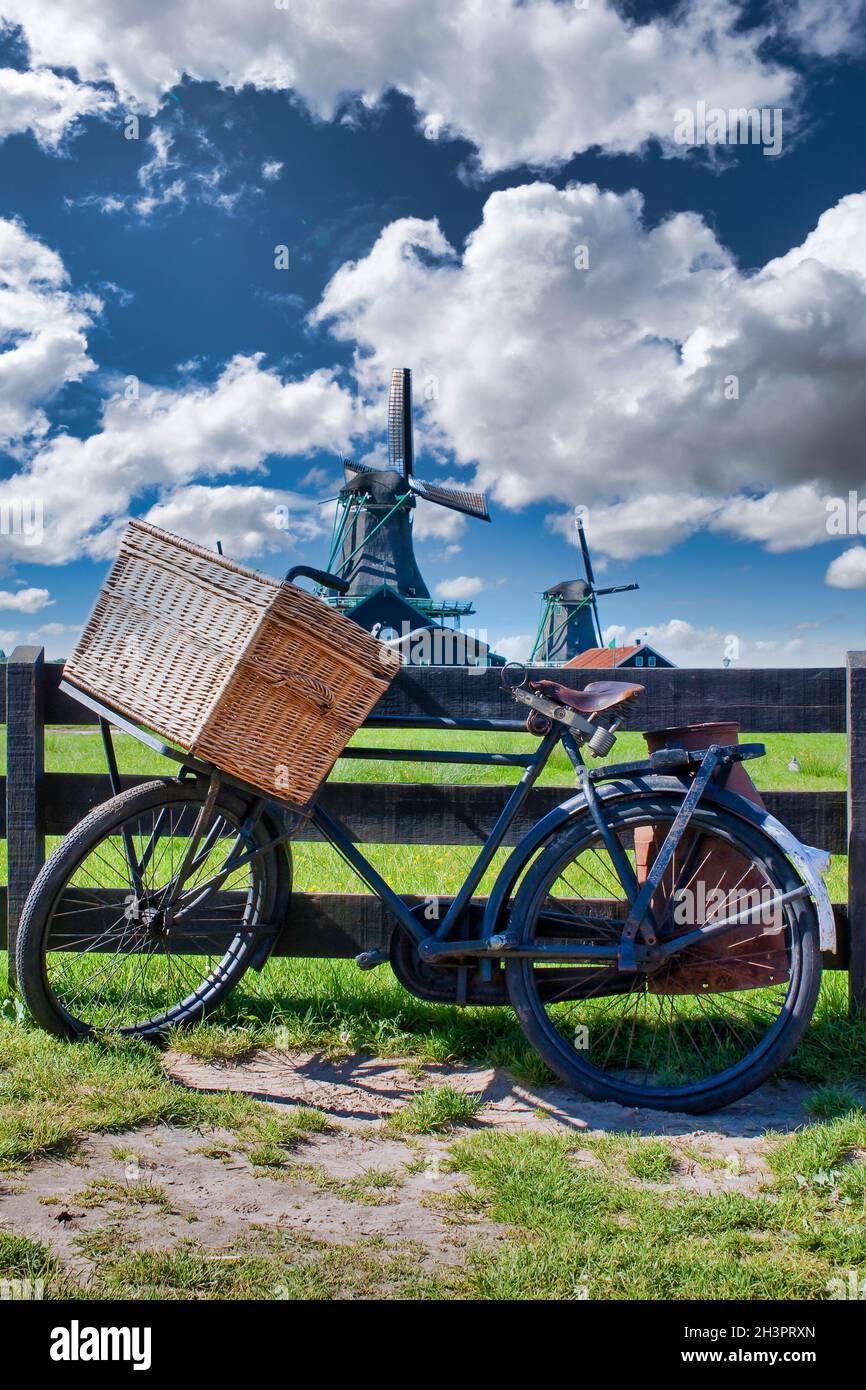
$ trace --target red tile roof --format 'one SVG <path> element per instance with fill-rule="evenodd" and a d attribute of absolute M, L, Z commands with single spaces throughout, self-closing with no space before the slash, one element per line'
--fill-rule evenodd
<path fill-rule="evenodd" d="M 612 669 L 618 666 L 625 659 L 640 650 L 640 644 L 618 647 L 589 648 L 565 664 L 569 667 L 596 668 Z"/>

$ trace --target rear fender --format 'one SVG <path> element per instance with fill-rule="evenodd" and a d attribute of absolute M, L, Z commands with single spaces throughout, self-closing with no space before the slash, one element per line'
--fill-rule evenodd
<path fill-rule="evenodd" d="M 767 834 L 793 863 L 803 883 L 808 887 L 818 916 L 820 945 L 823 951 L 836 952 L 836 927 L 834 913 L 821 873 L 829 865 L 830 857 L 827 852 L 802 844 L 791 831 L 767 811 L 735 793 L 710 785 L 705 791 L 702 799 L 711 801 Z M 534 825 L 514 848 L 500 871 L 489 898 L 482 925 L 482 936 L 486 938 L 504 929 L 502 914 L 523 871 L 537 852 L 566 827 L 589 815 L 586 799 L 581 792 L 563 802 Z M 685 793 L 687 785 L 678 778 L 648 774 L 626 782 L 614 781 L 595 785 L 596 794 L 603 804 L 640 794 Z"/>

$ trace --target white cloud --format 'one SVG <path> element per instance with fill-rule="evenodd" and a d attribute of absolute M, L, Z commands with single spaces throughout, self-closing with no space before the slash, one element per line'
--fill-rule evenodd
<path fill-rule="evenodd" d="M 48 590 L 43 588 L 28 587 L 13 592 L 7 591 L 0 591 L 0 609 L 17 611 L 26 614 L 35 614 L 54 602 Z"/>
<path fill-rule="evenodd" d="M 643 495 L 631 501 L 607 505 L 594 503 L 584 521 L 585 530 L 593 548 L 617 559 L 631 559 L 638 555 L 661 554 L 685 539 L 702 526 L 717 510 L 719 504 L 711 499 L 685 494 L 660 493 Z M 548 517 L 548 524 L 568 540 L 574 540 L 573 513 L 568 513 Z"/>
<path fill-rule="evenodd" d="M 273 159 L 264 161 L 261 167 L 262 177 L 267 181 L 271 182 L 278 179 L 284 167 L 283 161 Z"/>
<path fill-rule="evenodd" d="M 829 540 L 827 503 L 830 498 L 810 484 L 803 484 L 783 490 L 774 490 L 759 497 L 735 497 L 725 502 L 711 521 L 712 529 L 724 531 L 743 539 L 763 543 L 769 552 L 780 553 Z"/>
<path fill-rule="evenodd" d="M 642 640 L 679 666 L 691 668 L 718 668 L 722 671 L 730 636 L 736 637 L 735 657 L 731 664 L 735 667 L 795 667 L 845 664 L 842 644 L 835 641 L 822 641 L 819 637 L 808 643 L 802 636 L 791 636 L 787 630 L 759 639 L 711 626 L 699 627 L 683 619 L 674 618 L 665 622 L 628 631 L 618 627 L 605 630 L 605 641 L 615 634 L 618 644 L 629 644 Z"/>
<path fill-rule="evenodd" d="M 483 579 L 475 576 L 458 576 L 451 579 L 439 582 L 435 587 L 436 595 L 443 599 L 458 600 L 470 599 L 480 593 L 484 587 Z"/>
<path fill-rule="evenodd" d="M 795 90 L 794 74 L 757 56 L 767 31 L 755 28 L 736 32 L 741 8 L 727 0 L 693 0 L 670 15 L 640 23 L 622 15 L 612 0 L 595 0 L 585 9 L 551 0 L 402 0 L 397 13 L 392 0 L 330 0 L 324 24 L 320 0 L 293 0 L 286 5 L 239 6 L 235 0 L 211 0 L 205 8 L 193 0 L 153 0 L 145 7 L 97 0 L 77 0 L 74 6 L 33 5 L 33 0 L 4 0 L 4 15 L 23 26 L 34 63 L 74 68 L 85 82 L 111 81 L 124 102 L 152 111 L 183 75 L 229 87 L 294 91 L 321 119 L 332 119 L 347 94 L 359 94 L 363 106 L 372 106 L 392 87 L 413 99 L 428 137 L 459 135 L 475 144 L 486 171 L 521 163 L 548 164 L 597 145 L 613 151 L 634 152 L 654 137 L 671 146 L 675 109 L 705 97 L 726 108 L 788 105 Z"/>
<path fill-rule="evenodd" d="M 866 45 L 866 3 L 862 0 L 784 0 L 778 9 L 781 23 L 804 50 L 826 58 L 849 54 L 855 55 L 861 53 Z"/>
<path fill-rule="evenodd" d="M 448 244 L 437 222 L 408 218 L 386 226 L 368 255 L 337 270 L 311 319 L 357 347 L 356 363 L 362 389 L 370 398 L 382 389 L 394 361 L 413 362 L 417 377 L 436 376 L 439 398 L 426 406 L 420 428 L 427 446 L 453 446 L 458 464 L 477 464 L 477 483 L 492 490 L 495 500 L 514 509 L 544 498 L 589 504 L 593 524 L 613 554 L 657 553 L 701 526 L 714 524 L 781 550 L 822 538 L 825 496 L 860 484 L 866 431 L 866 395 L 854 386 L 866 372 L 866 194 L 851 194 L 825 213 L 804 243 L 752 275 L 744 275 L 701 217 L 683 212 L 652 228 L 644 225 L 641 195 L 606 193 L 593 186 L 535 183 L 493 193 L 461 256 Z M 589 247 L 589 269 L 575 269 L 576 246 Z M 454 352 L 460 342 L 472 342 L 472 354 Z"/>
<path fill-rule="evenodd" d="M 0 141 L 16 133 L 30 132 L 43 148 L 55 151 L 72 128 L 86 116 L 104 116 L 116 103 L 109 93 L 58 75 L 46 68 L 29 71 L 1 68 L 0 73 Z"/>
<path fill-rule="evenodd" d="M 467 524 L 465 516 L 455 511 L 416 497 L 416 504 L 413 514 L 413 535 L 416 542 L 431 540 L 447 541 L 455 545 L 458 551 L 461 547 L 456 544 L 465 532 Z"/>
<path fill-rule="evenodd" d="M 61 434 L 34 450 L 16 474 L 0 483 L 0 507 L 14 508 L 35 497 L 43 504 L 44 534 L 38 547 L 26 544 L 27 537 L 5 536 L 4 556 L 30 562 L 60 564 L 84 555 L 103 560 L 113 552 L 119 530 L 134 502 L 156 492 L 170 493 L 191 483 L 218 480 L 232 474 L 261 472 L 271 455 L 305 456 L 316 450 L 347 448 L 352 433 L 366 429 L 366 418 L 351 393 L 339 385 L 331 372 L 320 370 L 301 380 L 285 382 L 256 355 L 231 359 L 212 386 L 187 381 L 177 389 L 142 387 L 138 401 L 115 395 L 105 403 L 100 430 L 84 439 Z"/>
<path fill-rule="evenodd" d="M 12 649 L 19 643 L 19 633 L 14 630 L 0 630 L 0 650 L 4 651 L 7 656 L 11 654 Z"/>
<path fill-rule="evenodd" d="M 230 170 L 221 153 L 199 124 L 182 127 L 186 142 L 178 149 L 178 130 L 166 124 L 155 124 L 143 142 L 147 156 L 139 166 L 136 177 L 138 190 L 130 193 L 89 193 L 67 201 L 69 206 L 96 207 L 107 216 L 126 212 L 144 220 L 164 208 L 183 209 L 192 198 L 231 214 L 248 188 L 242 184 L 230 190 L 225 187 Z"/>
<path fill-rule="evenodd" d="M 866 546 L 854 546 L 837 556 L 830 564 L 825 575 L 825 583 L 832 587 L 843 589 L 866 589 Z"/>
<path fill-rule="evenodd" d="M 95 367 L 88 355 L 85 334 L 101 305 L 93 296 L 71 294 L 66 288 L 68 277 L 59 255 L 32 236 L 16 221 L 0 218 L 0 447 L 16 443 L 27 436 L 43 434 L 48 425 L 41 406 L 66 383 L 79 380 Z"/>
<path fill-rule="evenodd" d="M 28 632 L 24 638 L 27 643 L 44 646 L 47 660 L 53 660 L 67 657 L 77 640 L 81 630 L 81 624 L 66 624 L 58 622 L 45 624 Z"/>
<path fill-rule="evenodd" d="M 501 637 L 491 644 L 494 651 L 509 661 L 528 662 L 533 644 L 533 637 L 529 634 L 518 634 Z"/>
<path fill-rule="evenodd" d="M 195 484 L 172 491 L 148 510 L 146 520 L 214 549 L 219 539 L 228 558 L 243 560 L 275 552 L 295 550 L 299 542 L 322 539 L 329 529 L 331 515 L 312 498 L 293 492 L 251 484 L 211 486 Z"/>

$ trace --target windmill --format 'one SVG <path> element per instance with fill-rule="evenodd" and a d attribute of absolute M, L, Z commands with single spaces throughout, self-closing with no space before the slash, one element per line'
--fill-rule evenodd
<path fill-rule="evenodd" d="M 339 495 L 327 568 L 349 582 L 347 594 L 329 600 L 369 630 L 375 629 L 382 635 L 400 631 L 408 621 L 412 627 L 432 627 L 449 618 L 458 620 L 474 611 L 470 603 L 433 600 L 419 569 L 413 548 L 412 515 L 418 498 L 484 521 L 491 520 L 484 493 L 430 483 L 415 477 L 411 369 L 399 367 L 392 372 L 388 411 L 389 467 L 381 468 L 347 461 L 343 463 L 345 481 Z"/>
<path fill-rule="evenodd" d="M 639 589 L 637 583 L 600 588 L 596 586 L 581 509 L 575 511 L 575 529 L 583 560 L 584 578 L 563 581 L 548 588 L 542 596 L 542 614 L 530 661 L 540 665 L 559 665 L 570 661 L 582 652 L 603 647 L 597 600 L 601 596 Z"/>

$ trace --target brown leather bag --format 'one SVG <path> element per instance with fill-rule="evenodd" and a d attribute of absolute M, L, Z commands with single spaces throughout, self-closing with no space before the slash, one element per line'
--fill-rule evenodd
<path fill-rule="evenodd" d="M 667 920 L 684 932 L 734 915 L 771 897 L 772 890 L 750 860 L 715 838 L 702 848 L 700 832 L 686 831 L 653 899 L 657 921 Z M 784 910 L 776 908 L 758 914 L 712 941 L 685 949 L 681 957 L 647 978 L 648 990 L 661 995 L 715 993 L 762 988 L 788 978 L 789 964 L 784 935 Z M 738 743 L 738 723 L 712 723 L 653 731 L 645 735 L 650 752 L 677 746 L 693 751 L 714 744 L 727 745 Z M 639 827 L 635 833 L 636 872 L 639 883 L 645 880 L 669 826 Z M 742 763 L 733 764 L 726 786 L 762 808 L 764 804 Z M 675 904 L 670 897 L 680 882 Z"/>

